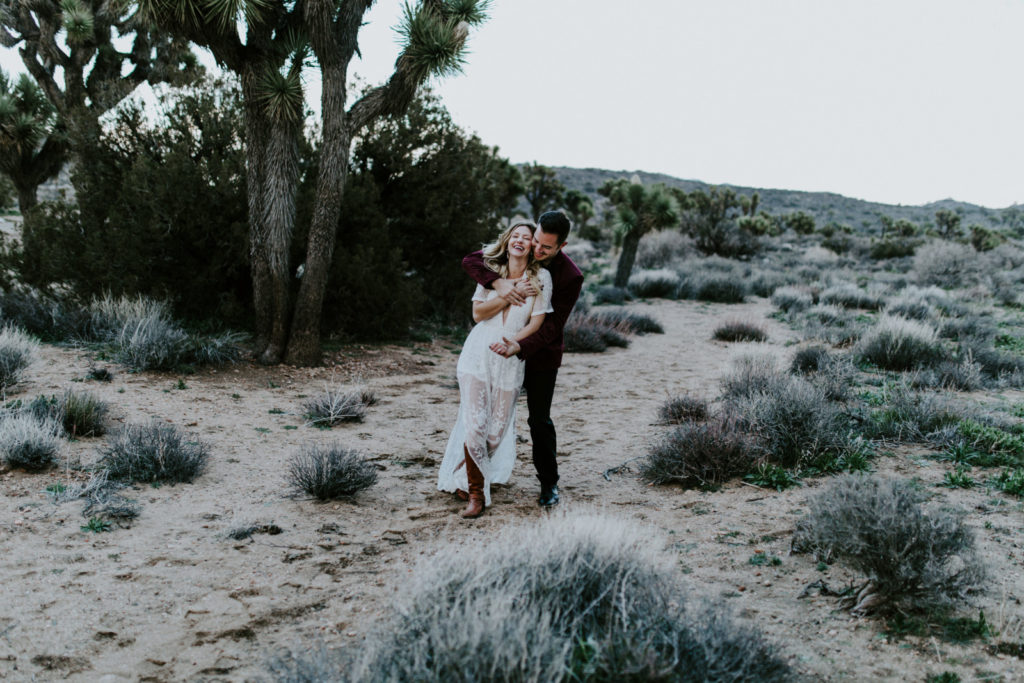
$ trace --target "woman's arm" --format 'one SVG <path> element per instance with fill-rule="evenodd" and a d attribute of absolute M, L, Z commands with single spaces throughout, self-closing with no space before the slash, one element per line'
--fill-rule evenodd
<path fill-rule="evenodd" d="M 496 296 L 486 301 L 473 301 L 472 312 L 474 322 L 479 322 L 490 319 L 509 306 L 509 303 L 499 296 Z"/>
<path fill-rule="evenodd" d="M 518 342 L 528 337 L 538 330 L 542 324 L 545 318 L 545 314 L 532 315 L 530 322 L 516 334 L 512 339 Z"/>

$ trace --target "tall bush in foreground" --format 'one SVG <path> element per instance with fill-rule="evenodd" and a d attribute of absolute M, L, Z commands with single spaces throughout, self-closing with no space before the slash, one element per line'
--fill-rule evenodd
<path fill-rule="evenodd" d="M 944 359 L 947 355 L 938 337 L 937 331 L 934 327 L 922 322 L 894 316 L 883 315 L 873 327 L 863 334 L 855 350 L 855 356 L 884 369 L 900 371 L 933 365 Z"/>
<path fill-rule="evenodd" d="M 907 483 L 875 476 L 846 475 L 836 479 L 829 487 L 809 501 L 809 513 L 799 521 L 795 534 L 794 548 L 812 552 L 825 561 L 840 560 L 866 575 L 866 581 L 847 604 L 856 612 L 919 611 L 948 606 L 980 587 L 985 575 L 984 567 L 975 549 L 973 536 L 958 514 L 937 508 L 925 509 L 920 494 Z"/>
<path fill-rule="evenodd" d="M 739 623 L 720 609 L 688 595 L 679 584 L 669 557 L 652 548 L 648 531 L 608 517 L 579 516 L 551 518 L 539 524 L 502 531 L 484 543 L 446 548 L 416 568 L 396 602 L 395 617 L 380 629 L 351 671 L 352 680 L 573 681 L 687 681 L 788 680 L 792 673 L 773 647 L 753 628 Z"/>

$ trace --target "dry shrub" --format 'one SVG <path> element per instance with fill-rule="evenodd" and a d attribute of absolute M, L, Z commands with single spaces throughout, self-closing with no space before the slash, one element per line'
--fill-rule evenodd
<path fill-rule="evenodd" d="M 784 286 L 777 289 L 773 292 L 770 299 L 772 304 L 784 312 L 788 312 L 792 311 L 797 312 L 802 311 L 813 305 L 814 301 L 814 297 L 808 288 L 795 286 Z"/>
<path fill-rule="evenodd" d="M 818 345 L 813 345 L 799 349 L 795 354 L 790 366 L 791 372 L 805 374 L 816 372 L 823 369 L 833 362 L 831 354 L 825 347 Z"/>
<path fill-rule="evenodd" d="M 78 392 L 68 389 L 58 400 L 64 432 L 71 438 L 98 436 L 102 436 L 106 431 L 109 406 L 105 402 L 89 392 L 85 391 Z"/>
<path fill-rule="evenodd" d="M 358 451 L 346 448 L 337 443 L 326 445 L 316 444 L 304 447 L 289 460 L 287 478 L 289 483 L 295 490 L 306 493 L 320 500 L 326 500 L 349 497 L 373 485 L 377 480 L 377 467 L 372 463 L 367 461 Z"/>
<path fill-rule="evenodd" d="M 322 394 L 306 401 L 303 405 L 309 423 L 319 427 L 330 427 L 343 422 L 361 421 L 365 417 L 366 409 L 377 401 L 373 392 L 360 389 L 327 388 Z"/>
<path fill-rule="evenodd" d="M 679 230 L 662 230 L 648 233 L 642 237 L 638 245 L 635 261 L 635 267 L 641 269 L 657 269 L 665 267 L 684 258 L 689 250 L 689 241 Z"/>
<path fill-rule="evenodd" d="M 950 605 L 981 585 L 986 572 L 975 549 L 973 536 L 958 514 L 939 508 L 924 509 L 920 494 L 907 483 L 876 476 L 845 475 L 834 480 L 830 486 L 809 501 L 809 513 L 798 522 L 793 548 L 814 553 L 823 561 L 839 560 L 867 576 L 867 583 L 856 595 L 851 606 L 858 612 L 921 611 Z"/>
<path fill-rule="evenodd" d="M 968 351 L 960 360 L 954 360 L 942 361 L 934 367 L 922 369 L 914 373 L 910 380 L 910 384 L 915 388 L 923 388 L 944 389 L 960 391 L 975 391 L 984 387 L 984 379 L 980 364 L 974 361 L 972 354 Z"/>
<path fill-rule="evenodd" d="M 825 390 L 800 377 L 783 376 L 770 390 L 755 392 L 733 401 L 733 408 L 760 438 L 770 461 L 784 467 L 812 468 L 829 471 L 835 469 L 835 463 L 857 448 L 851 437 L 851 427 L 845 414 L 827 396 Z"/>
<path fill-rule="evenodd" d="M 878 310 L 884 304 L 884 297 L 879 294 L 863 290 L 851 283 L 839 283 L 824 290 L 819 297 L 820 303 L 836 305 L 844 308 L 857 309 Z"/>
<path fill-rule="evenodd" d="M 610 285 L 602 285 L 593 290 L 592 296 L 594 305 L 611 304 L 620 305 L 633 298 L 626 289 L 617 287 Z"/>
<path fill-rule="evenodd" d="M 361 681 L 691 681 L 788 680 L 793 675 L 782 658 L 757 630 L 737 621 L 720 607 L 689 596 L 680 584 L 671 557 L 654 547 L 647 529 L 607 517 L 579 515 L 554 516 L 539 523 L 506 528 L 486 540 L 444 548 L 415 567 L 395 603 L 395 614 L 368 642 L 345 678 Z"/>
<path fill-rule="evenodd" d="M 918 321 L 892 316 L 884 315 L 861 337 L 854 354 L 861 360 L 869 362 L 883 369 L 901 371 L 934 365 L 948 357 L 934 327 Z"/>
<path fill-rule="evenodd" d="M 788 379 L 783 371 L 779 369 L 775 356 L 767 355 L 745 355 L 734 360 L 732 370 L 722 379 L 723 396 L 727 399 L 734 399 L 750 397 L 762 393 L 771 393 L 779 386 L 786 383 Z"/>
<path fill-rule="evenodd" d="M 768 336 L 763 326 L 759 325 L 755 322 L 740 320 L 727 320 L 716 327 L 713 333 L 713 338 L 716 340 L 730 342 L 762 342 L 767 340 Z"/>
<path fill-rule="evenodd" d="M 960 286 L 973 280 L 982 266 L 982 259 L 976 251 L 967 245 L 939 240 L 927 244 L 919 248 L 914 255 L 913 268 L 921 284 L 948 287 Z"/>
<path fill-rule="evenodd" d="M 204 471 L 209 457 L 207 446 L 173 425 L 154 422 L 150 424 L 129 424 L 109 436 L 107 446 L 99 462 L 99 467 L 107 469 L 112 479 L 146 483 L 157 482 L 175 483 L 192 481 Z"/>
<path fill-rule="evenodd" d="M 791 373 L 804 375 L 810 382 L 824 391 L 826 398 L 832 401 L 845 401 L 850 398 L 852 382 L 856 371 L 848 358 L 836 356 L 821 346 L 808 346 L 797 351 L 790 366 Z"/>
<path fill-rule="evenodd" d="M 688 422 L 698 422 L 707 419 L 709 412 L 707 400 L 701 398 L 685 394 L 669 398 L 661 407 L 659 411 L 659 418 L 662 423 L 669 424 L 680 424 Z"/>
<path fill-rule="evenodd" d="M 582 353 L 599 353 L 605 351 L 609 346 L 626 347 L 630 344 L 624 332 L 617 324 L 622 321 L 612 322 L 608 319 L 603 318 L 601 313 L 591 314 L 574 310 L 570 315 L 563 329 L 563 338 L 566 351 Z"/>
<path fill-rule="evenodd" d="M 762 459 L 764 454 L 755 436 L 748 431 L 745 425 L 731 416 L 717 416 L 705 422 L 684 424 L 671 431 L 652 447 L 641 467 L 641 476 L 648 482 L 658 484 L 675 483 L 687 488 L 702 487 L 715 487 L 755 469 Z"/>
<path fill-rule="evenodd" d="M 14 325 L 6 324 L 0 330 L 0 390 L 4 390 L 21 380 L 24 370 L 34 361 L 38 348 L 38 343 L 26 333 Z"/>
<path fill-rule="evenodd" d="M 641 335 L 649 333 L 663 334 L 665 330 L 660 323 L 652 317 L 646 314 L 620 309 L 604 310 L 589 314 L 592 319 L 624 334 L 636 334 Z"/>
<path fill-rule="evenodd" d="M 643 270 L 631 275 L 627 284 L 627 288 L 632 295 L 641 298 L 661 298 L 676 299 L 680 283 L 679 275 L 674 271 L 667 269 L 658 269 L 656 270 Z"/>
<path fill-rule="evenodd" d="M 743 303 L 747 292 L 747 288 L 743 280 L 727 275 L 708 275 L 697 280 L 692 286 L 692 298 L 702 301 L 721 303 Z"/>
<path fill-rule="evenodd" d="M 872 412 L 864 431 L 871 438 L 881 438 L 912 442 L 935 442 L 943 440 L 940 432 L 955 425 L 966 416 L 965 409 L 939 393 L 914 391 L 906 384 L 899 384 L 886 390 L 883 395 L 884 405 Z"/>
<path fill-rule="evenodd" d="M 61 426 L 59 421 L 47 416 L 39 416 L 30 411 L 23 411 L 4 414 L 0 418 L 0 455 L 9 467 L 33 471 L 43 470 L 55 464 L 61 447 Z"/>

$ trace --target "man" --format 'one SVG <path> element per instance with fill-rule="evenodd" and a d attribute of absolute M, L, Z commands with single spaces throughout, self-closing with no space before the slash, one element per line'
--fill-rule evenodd
<path fill-rule="evenodd" d="M 527 394 L 528 418 L 533 445 L 533 460 L 541 485 L 540 506 L 550 507 L 560 502 L 557 484 L 559 478 L 556 456 L 556 432 L 550 413 L 555 383 L 563 352 L 563 327 L 581 292 L 583 276 L 578 267 L 563 251 L 570 228 L 570 221 L 562 211 L 548 211 L 541 216 L 533 240 L 534 257 L 542 262 L 552 276 L 553 290 L 551 304 L 554 311 L 547 315 L 539 330 L 519 343 L 506 339 L 505 357 L 517 356 L 526 361 L 524 385 Z M 465 271 L 482 286 L 493 289 L 511 305 L 522 305 L 528 297 L 536 293 L 531 284 L 501 278 L 483 264 L 482 252 L 478 251 L 465 257 L 462 264 Z"/>

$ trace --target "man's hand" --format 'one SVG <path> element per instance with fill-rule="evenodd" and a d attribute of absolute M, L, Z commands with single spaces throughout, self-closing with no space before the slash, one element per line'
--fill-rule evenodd
<path fill-rule="evenodd" d="M 524 276 L 524 277 L 519 280 L 515 281 L 515 290 L 525 297 L 535 296 L 539 293 L 535 286 Z"/>
<path fill-rule="evenodd" d="M 492 288 L 497 292 L 498 296 L 511 305 L 516 306 L 522 305 L 527 298 L 517 288 L 517 281 L 501 278 L 499 278 L 492 283 Z"/>
<path fill-rule="evenodd" d="M 517 341 L 502 337 L 502 343 L 496 342 L 490 345 L 489 349 L 505 358 L 510 358 L 518 353 L 521 348 Z"/>

